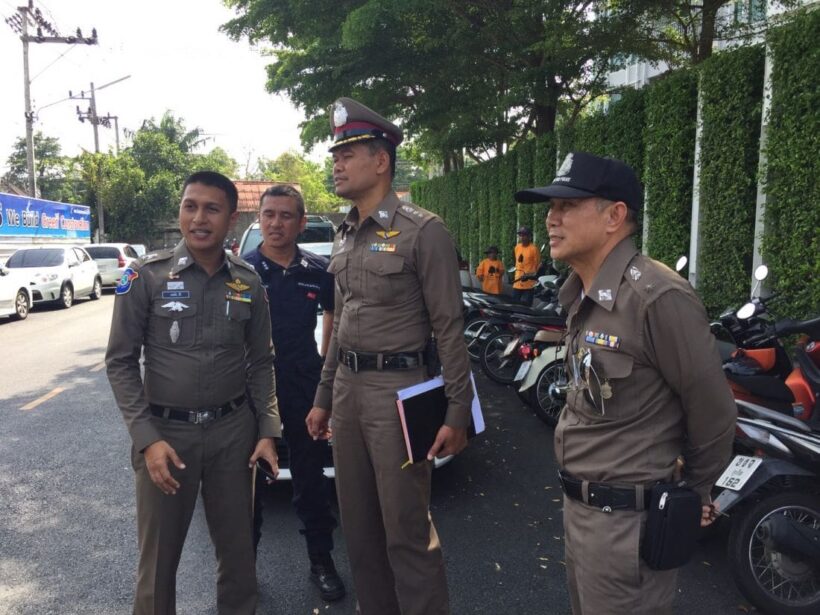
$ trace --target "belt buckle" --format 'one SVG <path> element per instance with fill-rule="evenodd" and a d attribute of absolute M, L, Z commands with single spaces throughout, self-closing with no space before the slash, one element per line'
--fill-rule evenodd
<path fill-rule="evenodd" d="M 356 352 L 354 351 L 348 351 L 348 357 L 352 356 L 353 360 L 353 365 L 351 366 L 348 362 L 348 367 L 349 367 L 355 372 L 353 373 L 358 373 L 359 369 L 358 362 L 358 356 Z"/>
<path fill-rule="evenodd" d="M 594 485 L 594 494 L 592 491 L 593 487 L 590 484 L 589 504 L 598 507 L 600 507 L 603 512 L 608 513 L 612 512 L 612 489 L 610 486 L 599 483 Z M 599 504 L 593 503 L 593 498 L 603 500 L 605 494 L 609 495 L 609 503 L 599 506 Z"/>
<path fill-rule="evenodd" d="M 194 424 L 205 424 L 211 422 L 215 417 L 215 412 L 210 408 L 202 410 L 195 412 L 195 417 Z"/>

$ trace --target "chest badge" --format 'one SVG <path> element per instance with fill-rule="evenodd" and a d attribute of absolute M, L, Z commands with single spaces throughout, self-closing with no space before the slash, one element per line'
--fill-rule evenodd
<path fill-rule="evenodd" d="M 616 349 L 619 348 L 621 342 L 620 337 L 605 333 L 588 330 L 585 335 L 585 341 L 590 344 Z"/>
<path fill-rule="evenodd" d="M 184 310 L 189 308 L 189 306 L 179 301 L 171 301 L 161 306 L 166 309 L 167 309 L 171 312 L 181 312 Z"/>
<path fill-rule="evenodd" d="M 172 324 L 169 330 L 169 336 L 172 343 L 176 344 L 179 338 L 180 332 L 180 327 L 179 322 L 175 320 Z"/>
<path fill-rule="evenodd" d="M 252 303 L 252 296 L 250 293 L 234 292 L 229 292 L 225 294 L 228 301 L 235 301 L 243 303 Z"/>
<path fill-rule="evenodd" d="M 385 243 L 372 243 L 370 246 L 370 252 L 396 252 L 397 248 L 397 244 Z"/>
<path fill-rule="evenodd" d="M 241 281 L 238 277 L 232 282 L 226 282 L 226 286 L 237 293 L 242 293 L 250 289 L 250 286 Z"/>
<path fill-rule="evenodd" d="M 399 235 L 401 231 L 393 230 L 384 231 L 380 230 L 376 231 L 376 235 L 383 239 L 391 239 Z"/>

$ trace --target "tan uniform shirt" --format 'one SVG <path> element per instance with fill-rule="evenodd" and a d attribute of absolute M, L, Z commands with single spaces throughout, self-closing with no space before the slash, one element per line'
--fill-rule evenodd
<path fill-rule="evenodd" d="M 573 273 L 560 290 L 559 299 L 568 310 L 567 357 L 569 388 L 566 404 L 555 431 L 555 449 L 559 466 L 577 478 L 595 482 L 646 483 L 671 479 L 677 455 L 685 455 L 684 479 L 707 501 L 709 491 L 729 461 L 736 411 L 704 309 L 688 282 L 669 268 L 638 253 L 630 237 L 617 245 L 604 262 L 588 293 L 583 297 L 581 279 Z"/>
<path fill-rule="evenodd" d="M 332 389 L 338 362 L 338 349 L 380 353 L 413 352 L 424 350 L 432 328 L 435 333 L 445 381 L 445 390 L 449 403 L 445 424 L 454 427 L 465 427 L 469 424 L 472 389 L 469 378 L 469 362 L 463 338 L 463 325 L 461 287 L 455 246 L 443 222 L 435 215 L 410 203 L 402 202 L 392 191 L 375 209 L 371 216 L 360 222 L 356 207 L 351 210 L 336 235 L 329 270 L 336 277 L 336 293 L 333 331 L 314 405 L 328 410 L 332 410 Z"/>
<path fill-rule="evenodd" d="M 234 255 L 227 256 L 221 268 L 211 277 L 195 263 L 182 240 L 175 248 L 148 255 L 134 265 L 130 290 L 116 296 L 106 360 L 108 378 L 136 449 L 140 451 L 162 438 L 151 419 L 149 404 L 190 409 L 218 406 L 238 397 L 247 391 L 257 413 L 260 437 L 279 437 L 281 430 L 274 383 L 270 320 L 265 292 L 254 269 Z M 140 376 L 140 354 L 144 347 L 144 383 Z M 227 300 L 227 293 L 243 294 L 242 300 Z"/>

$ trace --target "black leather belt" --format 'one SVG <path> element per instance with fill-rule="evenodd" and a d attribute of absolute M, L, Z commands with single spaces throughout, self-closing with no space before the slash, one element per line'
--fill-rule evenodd
<path fill-rule="evenodd" d="M 355 372 L 363 370 L 396 370 L 417 368 L 425 365 L 424 352 L 402 352 L 389 354 L 360 352 L 339 349 L 338 356 L 339 362 Z"/>
<path fill-rule="evenodd" d="M 203 408 L 179 408 L 159 406 L 154 404 L 150 404 L 150 408 L 153 415 L 161 418 L 168 419 L 196 424 L 207 424 L 227 415 L 244 404 L 246 398 L 244 394 L 234 399 L 219 406 Z"/>
<path fill-rule="evenodd" d="M 610 512 L 614 510 L 626 510 L 641 511 L 647 509 L 651 490 L 651 486 L 637 485 L 632 486 L 618 485 L 610 483 L 598 483 L 585 481 L 575 478 L 563 471 L 559 470 L 559 478 L 564 492 L 569 498 L 583 502 L 589 505 L 600 509 L 604 512 Z"/>

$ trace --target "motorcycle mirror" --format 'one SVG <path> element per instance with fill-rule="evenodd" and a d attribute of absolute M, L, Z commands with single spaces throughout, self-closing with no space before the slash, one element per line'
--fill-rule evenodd
<path fill-rule="evenodd" d="M 754 315 L 755 311 L 755 305 L 751 302 L 745 304 L 738 310 L 736 314 L 739 319 L 745 320 L 749 318 Z"/>
<path fill-rule="evenodd" d="M 687 256 L 683 255 L 676 261 L 675 267 L 675 271 L 678 272 L 682 271 L 686 266 L 688 262 L 688 260 Z"/>
<path fill-rule="evenodd" d="M 546 250 L 547 246 L 547 244 L 545 243 L 541 245 L 540 250 L 542 252 Z"/>
<path fill-rule="evenodd" d="M 514 273 L 516 270 L 516 268 L 514 267 L 512 267 L 507 270 L 509 274 L 510 273 Z"/>
<path fill-rule="evenodd" d="M 768 275 L 768 267 L 765 265 L 760 265 L 755 269 L 754 274 L 755 279 L 760 282 L 764 280 Z"/>

